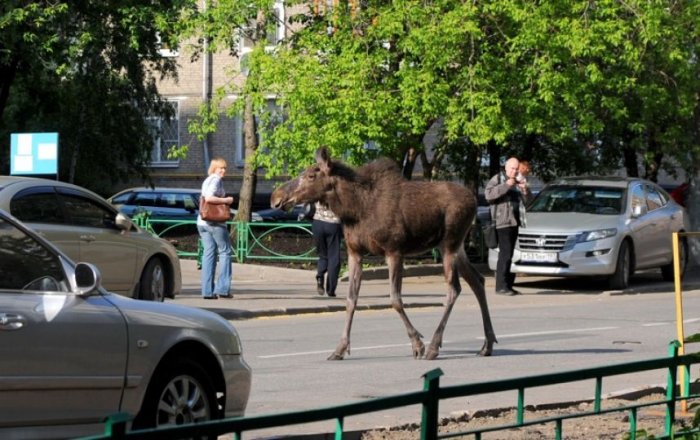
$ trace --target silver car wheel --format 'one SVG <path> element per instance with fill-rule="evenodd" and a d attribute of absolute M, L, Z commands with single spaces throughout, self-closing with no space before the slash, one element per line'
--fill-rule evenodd
<path fill-rule="evenodd" d="M 161 302 L 164 301 L 166 285 L 165 272 L 163 265 L 158 259 L 152 259 L 147 264 L 143 272 L 140 283 L 140 293 L 139 298 L 141 299 Z"/>
<path fill-rule="evenodd" d="M 156 428 L 160 426 L 176 425 L 206 421 L 220 418 L 220 411 L 217 405 L 216 389 L 209 375 L 202 365 L 185 358 L 178 357 L 164 360 L 166 363 L 154 372 L 140 410 L 133 423 L 133 429 Z"/>
<path fill-rule="evenodd" d="M 156 419 L 156 426 L 177 425 L 212 420 L 212 410 L 209 403 L 207 394 L 201 384 L 193 377 L 189 375 L 180 375 L 173 378 L 165 387 L 158 401 Z"/>
<path fill-rule="evenodd" d="M 629 280 L 631 273 L 631 252 L 629 244 L 627 241 L 623 241 L 620 246 L 617 261 L 615 273 L 609 278 L 609 285 L 612 290 L 619 290 L 626 289 L 629 285 Z"/>

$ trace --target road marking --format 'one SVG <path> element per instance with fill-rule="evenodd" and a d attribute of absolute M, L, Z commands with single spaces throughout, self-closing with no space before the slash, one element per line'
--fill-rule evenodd
<path fill-rule="evenodd" d="M 643 327 L 661 326 L 666 325 L 674 325 L 676 321 L 669 321 L 665 322 L 658 322 L 642 324 Z M 700 318 L 693 318 L 689 319 L 684 319 L 682 323 L 686 324 L 698 322 L 700 321 Z"/>
<path fill-rule="evenodd" d="M 265 359 L 277 358 L 284 357 L 301 356 L 319 354 L 324 354 L 328 353 L 332 351 L 332 349 L 327 349 L 329 350 L 289 353 L 279 354 L 258 356 L 258 358 Z M 394 348 L 410 346 L 412 345 L 409 343 L 405 343 L 401 344 L 381 345 L 376 346 L 356 347 L 351 347 L 351 351 L 374 350 L 379 349 Z M 444 343 L 449 343 L 449 341 L 444 341 Z"/>
<path fill-rule="evenodd" d="M 498 339 L 504 338 L 508 338 L 530 336 L 555 335 L 559 334 L 572 333 L 585 332 L 598 331 L 613 330 L 621 328 L 619 327 L 598 327 L 596 328 L 586 328 L 576 329 L 560 330 L 537 332 L 506 334 L 505 335 L 501 334 L 497 335 Z M 486 337 L 481 336 L 476 338 L 477 339 L 482 340 Z"/>
<path fill-rule="evenodd" d="M 550 335 L 585 332 L 616 330 L 621 328 L 616 326 L 610 326 L 606 327 L 600 327 L 559 330 L 536 332 L 505 334 L 500 334 L 496 337 L 500 339 L 505 338 L 511 338 L 537 336 Z M 322 354 L 328 353 L 333 350 L 320 350 L 314 351 L 289 353 L 257 356 L 258 358 L 265 359 Z M 403 347 L 410 346 L 410 343 L 402 344 L 380 345 L 375 346 L 357 347 L 352 347 L 352 351 L 372 350 Z M 643 326 L 656 326 L 672 324 L 673 323 L 655 323 L 643 324 Z M 684 320 L 684 323 L 699 322 L 700 318 L 694 318 L 692 319 Z M 480 335 L 476 340 L 483 340 L 486 338 Z M 446 340 L 442 343 L 451 343 Z"/>

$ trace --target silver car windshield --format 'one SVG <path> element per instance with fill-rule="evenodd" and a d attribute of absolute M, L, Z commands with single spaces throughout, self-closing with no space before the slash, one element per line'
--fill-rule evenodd
<path fill-rule="evenodd" d="M 557 213 L 572 212 L 603 215 L 620 215 L 624 205 L 625 189 L 617 188 L 586 186 L 552 186 L 542 190 L 528 208 L 528 212 L 542 212 Z"/>

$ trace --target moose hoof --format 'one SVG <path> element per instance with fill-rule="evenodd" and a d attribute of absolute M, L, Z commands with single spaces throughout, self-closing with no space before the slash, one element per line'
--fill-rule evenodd
<path fill-rule="evenodd" d="M 329 360 L 343 360 L 344 358 L 344 356 L 340 354 L 334 352 L 326 359 Z"/>
<path fill-rule="evenodd" d="M 481 350 L 476 354 L 479 356 L 491 356 L 492 352 L 492 349 L 493 345 L 491 344 L 485 343 Z"/>
<path fill-rule="evenodd" d="M 439 351 L 431 348 L 430 347 L 425 357 L 425 360 L 434 360 L 438 357 L 439 353 Z"/>
<path fill-rule="evenodd" d="M 413 355 L 414 359 L 421 359 L 423 356 L 425 352 L 425 347 L 419 340 L 419 343 L 414 345 L 413 348 Z"/>

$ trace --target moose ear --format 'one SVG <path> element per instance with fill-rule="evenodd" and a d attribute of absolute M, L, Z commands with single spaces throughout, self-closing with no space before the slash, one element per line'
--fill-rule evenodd
<path fill-rule="evenodd" d="M 321 169 L 322 170 L 327 172 L 331 167 L 331 162 L 330 155 L 326 147 L 320 147 L 316 152 L 316 160 Z"/>

